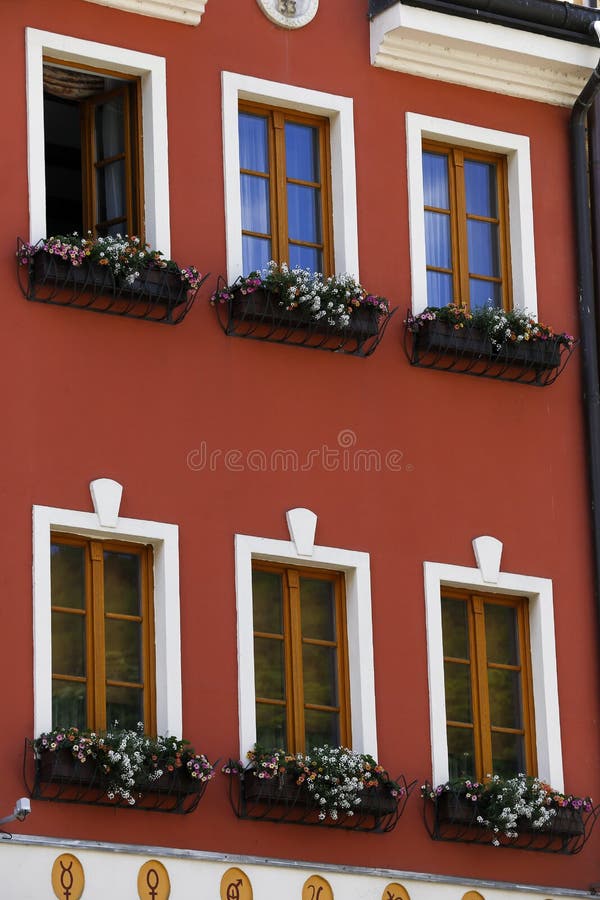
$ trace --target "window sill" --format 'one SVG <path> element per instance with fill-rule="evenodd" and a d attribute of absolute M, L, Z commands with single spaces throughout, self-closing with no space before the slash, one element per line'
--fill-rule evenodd
<path fill-rule="evenodd" d="M 552 384 L 563 370 L 576 345 L 568 347 L 555 338 L 544 341 L 533 341 L 507 344 L 497 351 L 487 336 L 477 329 L 467 325 L 458 329 L 444 322 L 434 321 L 424 321 L 415 331 L 407 324 L 405 328 L 405 351 L 410 363 L 414 366 L 525 384 L 541 387 Z"/>
<path fill-rule="evenodd" d="M 172 772 L 163 774 L 158 780 L 150 783 L 136 784 L 134 789 L 135 803 L 131 804 L 119 796 L 111 800 L 107 795 L 107 777 L 92 760 L 82 763 L 74 759 L 69 749 L 41 753 L 34 760 L 33 786 L 30 790 L 30 796 L 36 800 L 81 804 L 117 808 L 127 808 L 168 813 L 187 814 L 195 810 L 206 790 L 207 782 L 190 778 L 186 772 L 177 769 Z M 29 751 L 26 743 L 24 766 L 26 767 Z"/>
<path fill-rule="evenodd" d="M 330 818 L 319 819 L 320 806 L 313 796 L 303 784 L 298 785 L 294 777 L 289 775 L 268 779 L 261 779 L 255 776 L 254 771 L 251 767 L 230 778 L 230 798 L 233 810 L 239 818 L 293 824 L 335 828 L 343 830 L 383 833 L 393 830 L 403 812 L 409 795 L 415 783 L 408 785 L 403 775 L 397 778 L 403 789 L 401 796 L 395 797 L 380 787 L 368 788 L 363 792 L 361 805 L 357 808 L 352 816 L 340 816 L 335 821 Z"/>
<path fill-rule="evenodd" d="M 118 281 L 108 267 L 86 261 L 77 267 L 55 256 L 42 251 L 35 254 L 26 267 L 17 261 L 19 282 L 23 295 L 31 301 L 172 325 L 179 324 L 191 309 L 200 285 L 190 291 L 178 273 L 158 268 L 148 268 L 130 285 Z"/>
<path fill-rule="evenodd" d="M 597 815 L 596 809 L 586 813 L 576 809 L 559 808 L 547 827 L 535 830 L 526 819 L 517 820 L 517 837 L 509 838 L 500 832 L 495 832 L 479 824 L 476 819 L 480 814 L 479 804 L 451 792 L 445 792 L 433 801 L 425 799 L 425 823 L 432 840 L 491 845 L 494 840 L 498 842 L 495 846 L 524 850 L 572 855 L 580 851 L 589 837 Z"/>
<path fill-rule="evenodd" d="M 330 351 L 363 357 L 371 355 L 380 343 L 394 311 L 386 314 L 371 308 L 358 309 L 353 315 L 349 325 L 342 329 L 310 318 L 300 310 L 286 310 L 278 305 L 277 295 L 260 289 L 244 295 L 240 290 L 233 291 L 233 299 L 215 303 L 216 314 L 224 333 L 230 336 Z"/>

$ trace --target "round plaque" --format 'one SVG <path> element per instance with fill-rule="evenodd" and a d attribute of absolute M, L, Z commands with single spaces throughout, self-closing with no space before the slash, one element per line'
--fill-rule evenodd
<path fill-rule="evenodd" d="M 61 900 L 78 900 L 81 898 L 85 884 L 83 868 L 79 860 L 73 854 L 65 853 L 58 856 L 53 865 L 51 875 L 51 881 L 55 896 Z"/>
<path fill-rule="evenodd" d="M 167 870 L 163 864 L 156 860 L 149 860 L 141 866 L 138 875 L 137 883 L 138 895 L 142 900 L 168 900 L 170 893 L 170 881 Z"/>
<path fill-rule="evenodd" d="M 389 883 L 385 889 L 382 896 L 382 900 L 410 900 L 409 894 L 403 886 L 397 883 Z"/>
<path fill-rule="evenodd" d="M 234 867 L 227 870 L 221 879 L 220 892 L 221 900 L 252 900 L 253 896 L 252 887 L 248 876 L 240 869 Z"/>
<path fill-rule="evenodd" d="M 308 24 L 314 17 L 317 11 L 319 0 L 257 0 L 259 6 L 267 17 L 276 24 L 285 28 L 299 28 Z"/>

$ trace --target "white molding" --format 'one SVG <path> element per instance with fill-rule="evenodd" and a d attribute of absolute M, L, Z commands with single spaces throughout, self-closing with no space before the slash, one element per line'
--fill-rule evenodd
<path fill-rule="evenodd" d="M 571 41 L 548 37 L 527 31 L 403 5 L 398 2 L 372 20 L 370 27 L 371 61 L 373 65 L 428 78 L 552 104 L 571 107 L 598 61 L 598 49 Z"/>
<path fill-rule="evenodd" d="M 29 192 L 30 241 L 34 243 L 46 236 L 46 202 L 44 148 L 44 126 L 42 60 L 44 53 L 68 62 L 82 62 L 90 66 L 104 67 L 141 78 L 142 104 L 145 232 L 147 243 L 170 257 L 170 222 L 166 86 L 166 63 L 164 58 L 124 48 L 112 46 L 26 27 L 27 129 L 27 140 Z"/>
<path fill-rule="evenodd" d="M 51 670 L 51 580 L 50 541 L 51 531 L 75 534 L 91 538 L 121 540 L 152 545 L 154 552 L 154 592 L 156 675 L 157 729 L 160 734 L 182 735 L 182 695 L 180 626 L 178 526 L 171 524 L 119 517 L 116 527 L 108 532 L 102 526 L 96 513 L 33 505 L 33 516 L 34 696 L 34 732 L 36 736 L 52 727 Z"/>
<path fill-rule="evenodd" d="M 529 599 L 529 615 L 538 772 L 539 777 L 560 792 L 564 789 L 554 625 L 552 580 L 511 573 L 501 572 L 493 587 L 485 582 L 480 569 L 429 562 L 424 562 L 424 571 L 432 760 L 432 778 L 435 785 L 447 782 L 449 773 L 447 740 L 441 609 L 441 585 L 489 593 L 525 596 Z"/>
<path fill-rule="evenodd" d="M 89 2 L 129 12 L 194 26 L 198 25 L 205 10 L 207 0 L 86 0 Z"/>
<path fill-rule="evenodd" d="M 289 16 L 282 13 L 277 9 L 278 0 L 257 0 L 259 6 L 265 15 L 273 22 L 283 28 L 292 29 L 303 27 L 309 23 L 314 17 L 318 9 L 319 0 L 295 0 L 300 8 L 299 12 Z"/>
<path fill-rule="evenodd" d="M 422 143 L 424 139 L 449 141 L 457 145 L 500 153 L 506 156 L 508 172 L 509 222 L 513 307 L 537 315 L 537 299 L 533 210 L 529 137 L 480 127 L 474 124 L 443 119 L 407 112 L 406 120 L 412 298 L 412 313 L 422 312 L 427 305 L 427 292 L 422 159 Z"/>
<path fill-rule="evenodd" d="M 222 72 L 222 101 L 227 270 L 229 284 L 242 274 L 242 241 L 239 163 L 238 107 L 240 98 L 328 117 L 330 121 L 331 167 L 335 269 L 337 273 L 347 273 L 359 278 L 357 206 L 353 109 L 353 100 L 349 98 L 230 72 Z"/>
<path fill-rule="evenodd" d="M 315 545 L 310 560 L 298 553 L 293 542 L 235 534 L 235 561 L 238 641 L 238 689 L 240 756 L 241 760 L 256 741 L 256 735 L 252 584 L 252 560 L 257 559 L 286 564 L 300 563 L 304 567 L 326 568 L 345 572 L 350 681 L 350 695 L 353 749 L 377 757 L 377 744 L 370 576 L 370 559 L 368 553 Z"/>

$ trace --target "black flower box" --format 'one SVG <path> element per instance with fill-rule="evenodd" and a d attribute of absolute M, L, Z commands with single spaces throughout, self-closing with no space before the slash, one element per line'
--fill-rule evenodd
<path fill-rule="evenodd" d="M 485 358 L 509 366 L 526 366 L 537 369 L 553 369 L 560 365 L 561 357 L 561 345 L 556 338 L 545 340 L 505 342 L 500 348 L 495 348 L 488 336 L 480 330 L 468 325 L 457 328 L 449 323 L 432 320 L 422 322 L 415 334 L 415 349 L 418 354 L 426 354 L 433 353 L 455 355 L 464 355 Z"/>

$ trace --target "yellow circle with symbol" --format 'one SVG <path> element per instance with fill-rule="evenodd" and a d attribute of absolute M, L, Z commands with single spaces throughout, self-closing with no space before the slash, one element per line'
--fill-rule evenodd
<path fill-rule="evenodd" d="M 71 854 L 66 853 L 60 855 L 53 864 L 51 876 L 52 887 L 56 897 L 60 900 L 79 900 L 82 895 L 85 883 L 83 867 L 78 859 Z"/>
<path fill-rule="evenodd" d="M 226 871 L 221 880 L 220 891 L 221 900 L 253 900 L 253 893 L 251 884 L 247 875 L 240 869 L 233 867 Z"/>
<path fill-rule="evenodd" d="M 141 900 L 168 900 L 170 893 L 170 882 L 167 870 L 163 864 L 156 860 L 151 860 L 144 863 L 141 867 L 138 874 L 137 885 L 138 895 Z"/>

